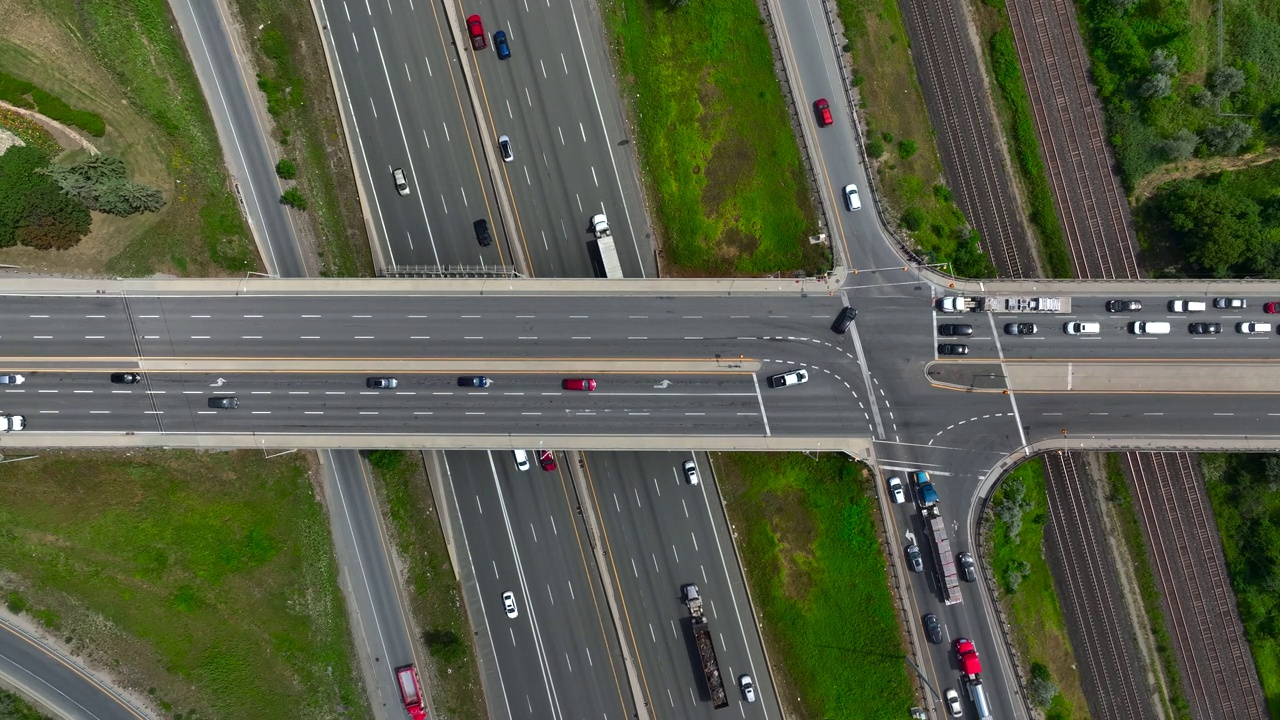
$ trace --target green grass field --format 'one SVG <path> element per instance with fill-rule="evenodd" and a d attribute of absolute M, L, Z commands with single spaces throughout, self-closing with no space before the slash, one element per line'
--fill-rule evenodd
<path fill-rule="evenodd" d="M 826 455 L 817 461 L 803 454 L 724 454 L 715 456 L 717 476 L 728 507 L 753 600 L 758 609 L 784 707 L 798 718 L 905 718 L 914 698 L 901 643 L 901 628 L 887 584 L 885 559 L 878 541 L 876 505 L 863 467 L 837 455 Z"/>
<path fill-rule="evenodd" d="M 412 612 L 420 625 L 426 628 L 423 640 L 431 656 L 433 668 L 419 668 L 423 683 L 430 686 L 436 710 L 444 717 L 462 719 L 488 717 L 471 639 L 470 625 L 463 611 L 463 604 L 422 462 L 422 453 L 382 450 L 369 453 L 368 459 L 380 479 L 391 518 L 392 532 L 400 555 L 406 562 Z"/>
<path fill-rule="evenodd" d="M 1046 711 L 1046 720 L 1063 720 L 1088 717 L 1088 708 L 1075 667 L 1075 661 L 1052 576 L 1043 556 L 1043 546 L 1047 507 L 1043 463 L 1038 459 L 1033 459 L 1019 466 L 1005 478 L 993 499 L 994 505 L 1003 502 L 1015 484 L 1022 484 L 1029 507 L 1023 512 L 1021 528 L 1015 541 L 1010 535 L 1009 526 L 996 514 L 992 539 L 993 551 L 990 560 L 1001 590 L 1001 600 L 1013 631 L 1014 640 L 1027 663 L 1039 662 L 1047 666 L 1060 691 Z M 1026 573 L 1014 592 L 1010 592 L 1010 575 L 1025 567 Z"/>
<path fill-rule="evenodd" d="M 622 0 L 603 6 L 610 33 L 615 38 L 622 92 L 630 99 L 643 172 L 647 176 L 662 234 L 664 271 L 670 275 L 758 275 L 796 270 L 818 273 L 830 268 L 829 254 L 822 245 L 810 245 L 808 237 L 817 233 L 818 222 L 785 103 L 773 70 L 773 58 L 756 5 L 728 0 L 695 0 L 679 10 L 645 0 Z"/>
<path fill-rule="evenodd" d="M 368 718 L 368 701 L 358 683 L 324 509 L 317 500 L 302 454 L 266 460 L 260 452 L 133 451 L 126 453 L 45 453 L 38 459 L 4 465 L 0 477 L 0 564 L 6 571 L 3 589 L 10 609 L 21 608 L 99 666 L 109 667 L 125 684 L 145 689 L 154 702 L 174 719 L 221 718 Z"/>

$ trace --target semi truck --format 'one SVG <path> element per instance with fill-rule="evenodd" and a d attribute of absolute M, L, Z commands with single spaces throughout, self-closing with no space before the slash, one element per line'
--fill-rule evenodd
<path fill-rule="evenodd" d="M 990 707 L 987 701 L 981 678 L 981 663 L 975 647 L 971 640 L 962 637 L 955 640 L 955 648 L 963 679 L 969 696 L 975 707 L 980 718 L 989 718 L 991 714 Z"/>
<path fill-rule="evenodd" d="M 937 305 L 938 310 L 943 313 L 984 312 L 1042 313 L 1070 313 L 1071 301 L 1070 297 L 1044 297 L 1005 295 L 979 296 L 948 295 L 939 299 Z"/>
<path fill-rule="evenodd" d="M 427 714 L 415 667 L 411 664 L 396 668 L 395 673 L 405 711 L 412 720 L 426 720 Z"/>
<path fill-rule="evenodd" d="M 719 667 L 711 634 L 697 585 L 690 583 L 682 587 L 683 597 L 691 616 L 691 624 L 695 643 L 702 666 L 707 687 L 714 708 L 721 709 L 728 706 L 728 698 Z"/>
<path fill-rule="evenodd" d="M 960 586 L 960 581 L 946 526 L 946 522 L 941 513 L 941 508 L 936 491 L 927 474 L 921 470 L 910 473 L 915 486 L 915 490 L 922 517 L 926 521 L 935 551 L 935 559 L 938 565 L 940 589 L 946 606 L 961 603 L 963 598 Z"/>
<path fill-rule="evenodd" d="M 591 229 L 600 263 L 600 267 L 605 278 L 616 279 L 624 277 L 606 215 L 602 214 L 597 214 L 590 219 Z"/>

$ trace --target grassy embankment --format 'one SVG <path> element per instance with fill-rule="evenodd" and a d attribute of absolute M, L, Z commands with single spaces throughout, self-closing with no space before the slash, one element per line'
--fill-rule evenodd
<path fill-rule="evenodd" d="M 48 717 L 21 697 L 13 693 L 0 689 L 0 720 L 50 720 Z"/>
<path fill-rule="evenodd" d="M 10 610 L 25 612 L 94 664 L 109 668 L 121 682 L 146 694 L 174 720 L 305 717 L 312 718 L 368 718 L 368 704 L 353 667 L 354 656 L 323 506 L 318 502 L 302 454 L 268 459 L 253 450 L 215 455 L 183 451 L 125 453 L 45 453 L 38 459 L 5 465 L 0 477 L 0 566 L 6 569 L 3 587 Z"/>
<path fill-rule="evenodd" d="M 1227 455 L 1203 454 L 1201 460 L 1207 491 L 1213 507 L 1242 622 L 1251 647 L 1271 717 L 1280 719 L 1280 609 L 1280 596 L 1274 591 L 1280 580 L 1280 456 L 1248 454 Z"/>
<path fill-rule="evenodd" d="M 760 613 L 763 632 L 774 665 L 774 677 L 787 712 L 798 718 L 862 717 L 871 718 L 905 717 L 914 697 L 905 662 L 899 620 L 887 584 L 885 560 L 878 542 L 876 503 L 864 468 L 837 455 L 825 455 L 818 461 L 801 454 L 720 454 L 715 457 L 717 477 L 726 502 L 755 606 Z"/>
<path fill-rule="evenodd" d="M 904 22 L 896 0 L 837 0 L 839 16 L 851 41 L 845 49 L 850 53 L 868 132 L 867 155 L 878 159 L 876 173 L 891 217 L 896 217 L 904 234 L 911 238 L 931 262 L 951 262 L 951 271 L 961 276 L 990 277 L 996 273 L 988 258 L 978 249 L 976 232 L 968 231 L 965 218 L 953 201 L 950 189 L 943 184 L 941 162 L 911 59 Z"/>
<path fill-rule="evenodd" d="M 438 713 L 449 718 L 481 718 L 487 716 L 468 620 L 464 613 L 460 589 L 455 578 L 433 498 L 423 466 L 421 453 L 381 450 L 369 453 L 368 460 L 381 481 L 393 536 L 399 554 L 406 564 L 411 611 L 425 630 L 423 640 L 431 656 L 432 668 L 420 668 L 429 687 Z"/>
<path fill-rule="evenodd" d="M 1133 569 L 1147 618 L 1155 639 L 1156 651 L 1169 693 L 1167 711 L 1177 718 L 1190 720 L 1190 710 L 1183 691 L 1177 659 L 1165 621 L 1159 593 L 1146 549 L 1146 542 L 1135 509 L 1131 491 L 1118 454 L 1112 453 L 1106 455 L 1107 501 L 1112 505 L 1113 516 L 1117 518 L 1129 562 Z"/>
<path fill-rule="evenodd" d="M 372 276 L 374 268 L 355 181 L 326 62 L 312 12 L 300 12 L 297 3 L 280 0 L 235 0 L 234 4 L 253 42 L 256 64 L 260 71 L 259 87 L 266 95 L 268 109 L 276 124 L 276 139 L 283 147 L 283 157 L 296 164 L 296 186 L 307 200 L 303 233 L 314 239 L 321 262 L 321 274 L 327 277 Z"/>
<path fill-rule="evenodd" d="M 106 121 L 105 135 L 91 139 L 101 151 L 123 157 L 134 180 L 164 190 L 168 203 L 161 211 L 122 218 L 103 216 L 95 218 L 91 235 L 73 249 L 54 253 L 18 247 L 0 250 L 0 262 L 65 271 L 136 276 L 160 271 L 195 276 L 234 274 L 259 269 L 254 248 L 223 165 L 215 132 L 199 87 L 164 0 L 113 0 L 91 3 L 51 2 L 7 2 L 5 23 L 0 24 L 0 70 L 31 83 L 75 108 L 98 114 Z M 84 150 L 75 150 L 67 159 L 83 158 Z"/>
<path fill-rule="evenodd" d="M 1028 664 L 1042 663 L 1060 690 L 1046 710 L 1047 720 L 1063 720 L 1088 717 L 1088 708 L 1075 667 L 1075 660 L 1052 575 L 1044 558 L 1043 547 L 1047 508 L 1043 462 L 1033 459 L 1020 465 L 1003 480 L 993 499 L 993 508 L 1009 501 L 1021 485 L 1023 504 L 1020 527 L 1014 538 L 1000 512 L 993 512 L 992 553 L 989 559 L 1000 589 L 1001 601 L 1019 652 Z"/>
<path fill-rule="evenodd" d="M 630 100 L 639 153 L 660 229 L 664 274 L 676 276 L 760 275 L 797 270 L 818 273 L 831 268 L 827 248 L 807 241 L 819 231 L 817 215 L 781 91 L 773 71 L 773 58 L 756 5 L 726 0 L 701 0 L 678 10 L 642 0 L 621 0 L 604 6 L 605 21 L 614 40 L 621 91 Z"/>

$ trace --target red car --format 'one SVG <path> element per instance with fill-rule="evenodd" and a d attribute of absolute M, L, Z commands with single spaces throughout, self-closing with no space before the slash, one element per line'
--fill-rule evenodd
<path fill-rule="evenodd" d="M 832 116 L 827 99 L 821 98 L 814 102 L 814 107 L 819 127 L 825 127 L 831 125 L 833 122 Z"/>
<path fill-rule="evenodd" d="M 596 390 L 596 381 L 591 378 L 570 378 L 562 380 L 562 388 L 566 390 L 585 391 L 589 392 Z"/>
<path fill-rule="evenodd" d="M 1280 313 L 1280 302 L 1268 302 L 1263 305 L 1263 309 L 1265 313 L 1272 314 Z"/>
<path fill-rule="evenodd" d="M 557 466 L 552 452 L 543 450 L 538 453 L 539 464 L 544 471 L 552 472 L 556 470 Z"/>
<path fill-rule="evenodd" d="M 487 40 L 481 19 L 479 15 L 472 15 L 467 18 L 467 24 L 473 50 L 479 51 L 484 50 L 487 46 Z"/>

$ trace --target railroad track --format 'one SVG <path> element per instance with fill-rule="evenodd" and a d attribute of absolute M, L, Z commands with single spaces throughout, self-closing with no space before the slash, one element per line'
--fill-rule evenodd
<path fill-rule="evenodd" d="M 1130 454 L 1128 470 L 1134 481 L 1134 500 L 1143 524 L 1152 565 L 1162 596 L 1162 604 L 1182 675 L 1183 686 L 1194 717 L 1204 719 L 1267 718 L 1266 707 L 1236 610 L 1235 600 L 1225 568 L 1215 524 L 1193 457 L 1186 453 Z"/>
<path fill-rule="evenodd" d="M 996 133 L 986 86 L 981 81 L 982 68 L 964 29 L 957 0 L 943 0 L 939 2 L 903 3 L 904 16 L 916 58 L 917 72 L 938 139 L 944 167 L 960 208 L 979 233 L 981 246 L 1004 277 L 1026 277 L 1034 275 L 1035 263 L 1030 261 L 1030 246 L 999 148 L 1004 140 Z"/>
<path fill-rule="evenodd" d="M 1136 637 L 1130 622 L 1109 548 L 1105 544 L 1106 533 L 1084 486 L 1088 480 L 1078 468 L 1079 459 L 1073 454 L 1044 455 L 1047 482 L 1048 516 L 1046 554 L 1054 569 L 1076 661 L 1081 668 L 1081 685 L 1090 701 L 1089 708 L 1098 720 L 1139 720 L 1156 718 L 1137 653 Z"/>
<path fill-rule="evenodd" d="M 1136 238 L 1127 202 L 1112 169 L 1114 164 L 1104 130 L 1101 108 L 1088 80 L 1088 65 L 1071 3 L 1060 0 L 1011 0 L 1007 5 L 1011 25 L 1052 192 L 1077 277 L 1137 277 Z"/>

